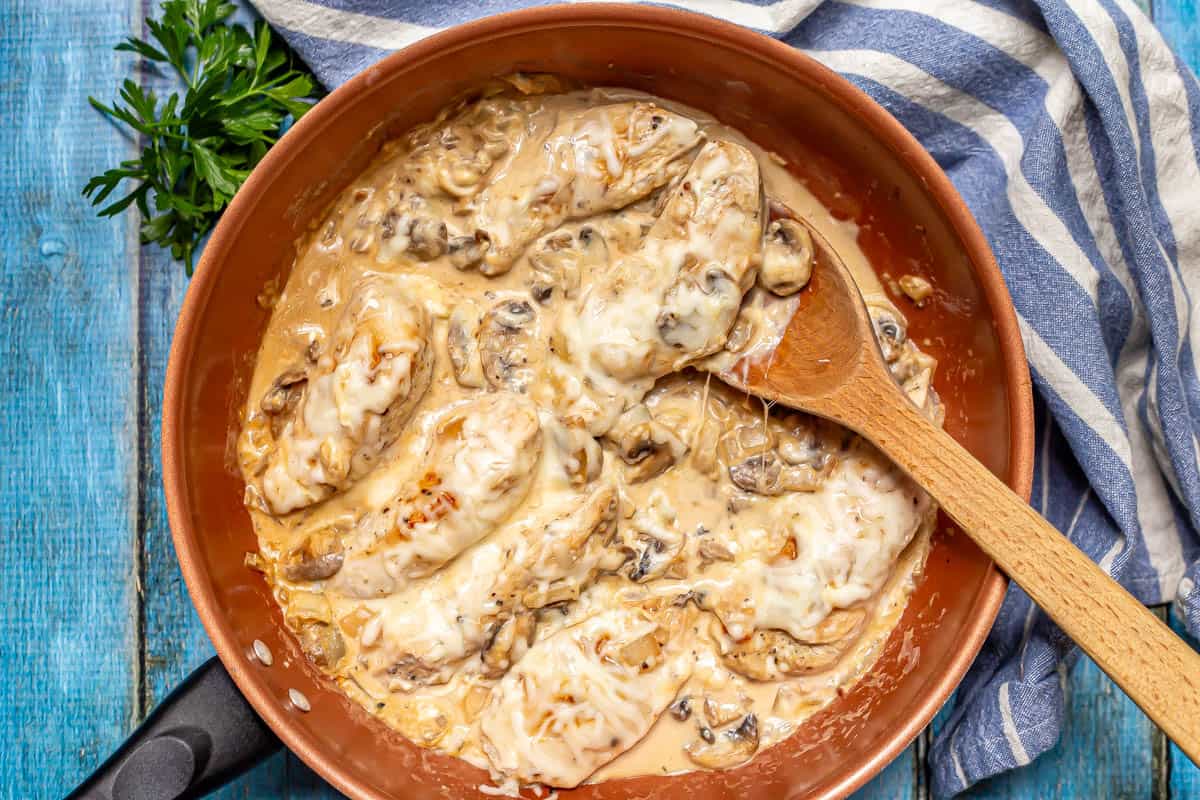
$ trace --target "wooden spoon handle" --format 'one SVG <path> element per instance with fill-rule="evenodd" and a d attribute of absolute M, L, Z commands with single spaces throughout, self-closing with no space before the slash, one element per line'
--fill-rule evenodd
<path fill-rule="evenodd" d="M 929 422 L 896 388 L 883 381 L 859 381 L 835 403 L 844 421 L 864 435 L 923 487 L 976 543 L 1063 629 L 1194 762 L 1200 765 L 1200 655 L 1101 569 L 945 432 Z"/>

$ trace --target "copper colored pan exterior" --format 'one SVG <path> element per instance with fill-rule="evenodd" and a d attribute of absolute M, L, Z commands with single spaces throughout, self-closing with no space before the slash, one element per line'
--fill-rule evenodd
<path fill-rule="evenodd" d="M 229 452 L 251 367 L 268 316 L 255 301 L 267 280 L 286 277 L 296 236 L 364 165 L 384 139 L 428 119 L 448 100 L 491 76 L 519 70 L 561 72 L 588 82 L 641 88 L 707 110 L 784 157 L 824 201 L 861 225 L 861 240 L 878 272 L 928 274 L 943 295 L 931 309 L 910 312 L 911 334 L 941 361 L 936 386 L 948 405 L 948 430 L 1020 494 L 1028 496 L 1032 473 L 1033 427 L 1029 378 L 1011 301 L 983 236 L 945 175 L 893 118 L 843 79 L 784 44 L 709 18 L 659 8 L 589 5 L 528 10 L 456 27 L 395 54 L 335 91 L 290 131 L 251 175 L 208 242 L 177 324 L 164 392 L 163 458 L 166 495 L 176 550 L 191 596 L 222 660 L 245 695 L 285 743 L 338 789 L 354 798 L 477 797 L 486 773 L 411 745 L 352 704 L 303 660 L 260 576 L 243 565 L 243 556 L 257 547 Z M 942 523 L 923 579 L 874 671 L 793 737 L 737 770 L 606 782 L 560 795 L 581 798 L 832 798 L 845 796 L 878 772 L 916 736 L 947 698 L 977 653 L 999 608 L 1006 582 L 971 542 Z M 256 637 L 277 654 L 269 669 L 249 657 Z M 287 701 L 292 686 L 311 699 L 312 712 L 302 714 Z"/>

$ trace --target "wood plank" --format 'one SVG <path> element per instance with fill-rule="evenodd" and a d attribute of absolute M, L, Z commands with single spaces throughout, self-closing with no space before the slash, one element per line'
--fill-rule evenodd
<path fill-rule="evenodd" d="M 5 450 L 0 483 L 0 653 L 7 685 L 0 711 L 0 796 L 18 798 L 59 797 L 90 772 L 124 735 L 134 719 L 136 599 L 133 515 L 136 471 L 136 407 L 132 396 L 136 283 L 129 267 L 130 231 L 127 219 L 98 220 L 78 193 L 88 178 L 131 154 L 133 145 L 86 105 L 89 93 L 107 97 L 125 67 L 110 48 L 129 28 L 128 2 L 113 0 L 102 9 L 85 0 L 20 0 L 5 4 L 0 37 L 0 119 L 4 119 L 0 238 L 0 433 Z"/>
<path fill-rule="evenodd" d="M 1167 41 L 1185 62 L 1195 71 L 1200 71 L 1200 4 L 1195 0 L 1152 0 L 1153 19 Z"/>
<path fill-rule="evenodd" d="M 143 554 L 144 634 L 141 656 L 145 677 L 140 709 L 144 715 L 173 687 L 214 652 L 189 597 L 178 566 L 167 521 L 162 484 L 161 451 L 162 390 L 174 326 L 189 282 L 182 265 L 172 260 L 169 253 L 149 245 L 139 251 L 139 366 L 142 390 L 138 399 L 141 454 L 138 523 Z M 272 797 L 313 799 L 342 797 L 291 754 L 282 752 L 213 795 L 218 798 Z M 167 77 L 141 72 L 140 83 L 164 95 L 176 89 Z M 235 20 L 252 24 L 254 14 L 243 1 Z M 141 0 L 142 16 L 157 15 L 157 1 Z"/>
<path fill-rule="evenodd" d="M 1167 769 L 1169 796 L 1181 800 L 1200 797 L 1200 768 L 1194 763 L 1173 743 L 1167 743 Z M 1200 648 L 1200 642 L 1187 635 L 1181 616 L 1171 606 L 1168 619 L 1172 629 L 1181 635 L 1194 647 Z"/>
<path fill-rule="evenodd" d="M 1023 800 L 1030 798 L 1073 800 L 1077 798 L 1150 798 L 1154 787 L 1152 742 L 1156 729 L 1135 705 L 1085 656 L 1081 656 L 1071 677 L 1064 729 L 1058 744 L 1031 764 L 979 784 L 960 797 L 994 800 Z M 949 714 L 944 709 L 933 723 L 935 732 L 941 730 Z"/>
<path fill-rule="evenodd" d="M 853 800 L 914 800 L 916 794 L 918 765 L 917 746 L 914 742 L 869 783 L 853 795 Z"/>

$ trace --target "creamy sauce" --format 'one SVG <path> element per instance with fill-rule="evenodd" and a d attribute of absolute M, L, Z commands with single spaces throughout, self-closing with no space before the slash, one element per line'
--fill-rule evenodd
<path fill-rule="evenodd" d="M 897 621 L 925 558 L 934 509 L 928 498 L 870 446 L 838 427 L 740 395 L 711 376 L 740 358 L 768 354 L 790 317 L 812 264 L 806 229 L 820 232 L 842 256 L 869 300 L 886 358 L 912 400 L 936 420 L 942 411 L 930 384 L 934 363 L 905 338 L 903 317 L 884 298 L 849 223 L 836 221 L 774 158 L 702 113 L 628 90 L 572 90 L 549 76 L 503 81 L 386 147 L 303 241 L 260 348 L 238 445 L 247 500 L 260 541 L 259 563 L 306 654 L 363 706 L 414 741 L 489 769 L 498 781 L 568 787 L 612 777 L 736 766 L 785 737 L 866 671 Z M 786 204 L 798 220 L 771 220 L 763 197 Z"/>

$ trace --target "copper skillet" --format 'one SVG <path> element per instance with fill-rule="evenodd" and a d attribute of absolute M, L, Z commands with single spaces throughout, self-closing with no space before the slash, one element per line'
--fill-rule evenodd
<path fill-rule="evenodd" d="M 276 746 L 241 696 L 289 748 L 338 789 L 354 798 L 477 797 L 486 773 L 407 743 L 348 701 L 303 660 L 261 578 L 242 564 L 256 545 L 228 448 L 267 314 L 254 301 L 267 282 L 287 276 L 294 240 L 386 139 L 432 117 L 447 101 L 493 76 L 519 70 L 561 73 L 592 84 L 639 88 L 707 110 L 784 158 L 827 205 L 861 225 L 860 241 L 879 273 L 922 273 L 937 287 L 937 301 L 925 310 L 907 309 L 913 336 L 941 362 L 935 386 L 948 405 L 946 428 L 980 460 L 1027 498 L 1032 476 L 1033 428 L 1029 378 L 1011 300 L 983 236 L 944 173 L 895 119 L 849 83 L 785 44 L 706 17 L 654 7 L 589 5 L 530 9 L 458 26 L 394 54 L 335 91 L 289 132 L 250 177 L 225 215 L 204 252 L 177 325 L 165 387 L 163 434 L 164 483 L 174 541 L 189 591 L 220 658 L 204 665 L 78 793 L 78 797 L 121 798 L 131 785 L 162 785 L 161 796 L 199 796 Z M 1006 582 L 971 542 L 942 521 L 923 580 L 873 672 L 790 739 L 736 770 L 612 781 L 561 794 L 581 798 L 843 798 L 877 773 L 918 734 L 953 690 L 981 646 L 1000 605 Z M 269 668 L 251 656 L 255 638 L 275 653 Z M 294 687 L 312 704 L 305 714 L 288 697 Z"/>

